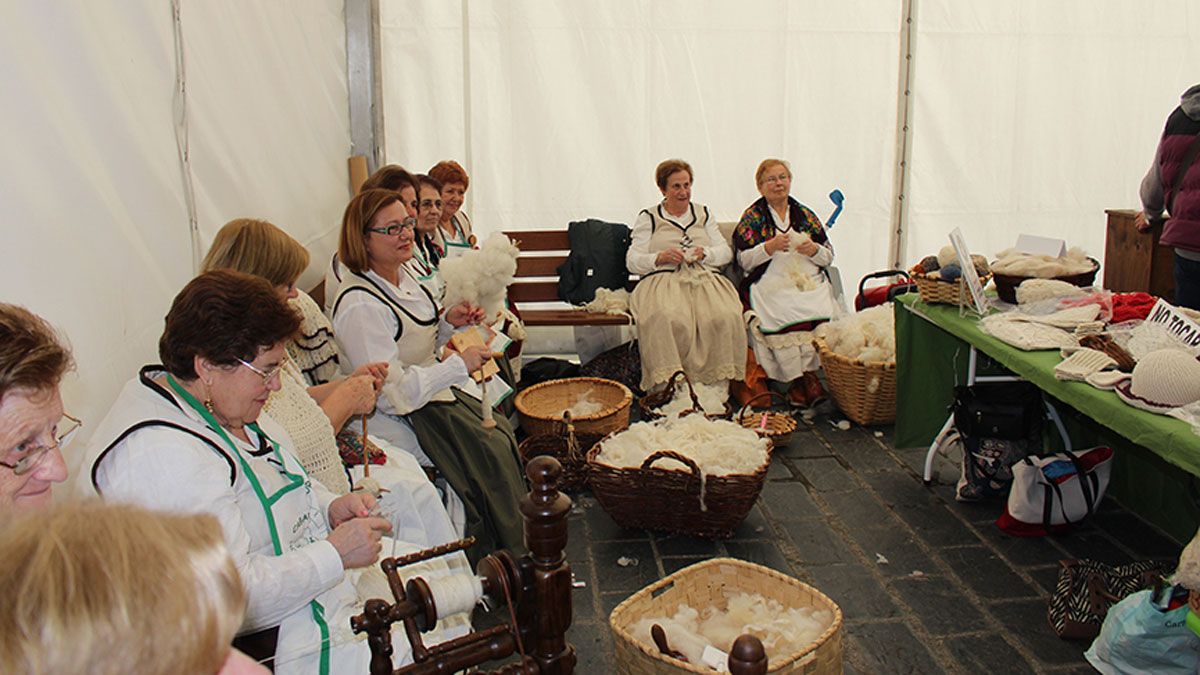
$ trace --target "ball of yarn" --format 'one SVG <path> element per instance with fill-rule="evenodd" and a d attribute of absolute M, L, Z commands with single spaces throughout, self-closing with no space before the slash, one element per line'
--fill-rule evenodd
<path fill-rule="evenodd" d="M 952 245 L 946 245 L 940 249 L 937 255 L 937 258 L 941 267 L 944 267 L 957 261 L 957 254 Z"/>
<path fill-rule="evenodd" d="M 941 266 L 938 260 L 937 256 L 931 256 L 927 256 L 921 260 L 919 264 L 922 270 L 926 273 L 928 273 L 939 270 Z"/>
<path fill-rule="evenodd" d="M 960 266 L 956 263 L 952 263 L 943 266 L 940 270 L 940 275 L 943 280 L 948 281 L 954 281 L 961 277 L 962 272 Z"/>
<path fill-rule="evenodd" d="M 972 254 L 970 257 L 978 275 L 982 276 L 988 274 L 990 271 L 990 266 L 985 256 L 978 254 Z"/>

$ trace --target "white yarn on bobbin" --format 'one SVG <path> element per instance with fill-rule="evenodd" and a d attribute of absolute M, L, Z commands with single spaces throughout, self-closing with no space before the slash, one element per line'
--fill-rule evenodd
<path fill-rule="evenodd" d="M 474 575 L 466 574 L 455 574 L 436 579 L 424 578 L 431 591 L 437 611 L 437 618 L 440 620 L 452 615 L 470 612 L 483 596 L 482 580 Z"/>

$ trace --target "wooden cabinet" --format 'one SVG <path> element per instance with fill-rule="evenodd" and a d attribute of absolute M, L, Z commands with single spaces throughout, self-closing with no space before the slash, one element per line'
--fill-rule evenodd
<path fill-rule="evenodd" d="M 1135 210 L 1105 210 L 1107 217 L 1107 228 L 1105 249 L 1103 287 L 1116 292 L 1129 292 L 1142 291 L 1172 301 L 1174 286 L 1173 276 L 1174 254 L 1171 247 L 1157 245 L 1162 231 L 1162 222 L 1155 222 L 1150 232 L 1138 232 L 1134 226 Z"/>

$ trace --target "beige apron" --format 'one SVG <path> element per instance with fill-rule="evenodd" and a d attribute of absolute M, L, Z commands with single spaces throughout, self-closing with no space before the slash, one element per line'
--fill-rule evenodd
<path fill-rule="evenodd" d="M 676 270 L 652 273 L 639 281 L 630 299 L 630 310 L 636 320 L 642 365 L 641 389 L 646 390 L 665 381 L 676 371 L 682 369 L 696 382 L 710 383 L 744 378 L 747 338 L 737 291 L 729 280 L 699 264 L 685 264 Z M 649 245 L 649 252 L 657 252 L 674 247 L 710 246 L 703 215 L 692 210 L 691 224 L 684 226 L 661 218 L 651 209 L 653 230 Z"/>

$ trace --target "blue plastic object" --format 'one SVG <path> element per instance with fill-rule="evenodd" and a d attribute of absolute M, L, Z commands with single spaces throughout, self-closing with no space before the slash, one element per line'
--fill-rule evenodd
<path fill-rule="evenodd" d="M 832 228 L 843 208 L 844 196 L 840 189 L 835 189 L 828 195 L 831 201 L 836 207 L 835 209 L 825 224 L 826 229 Z"/>

